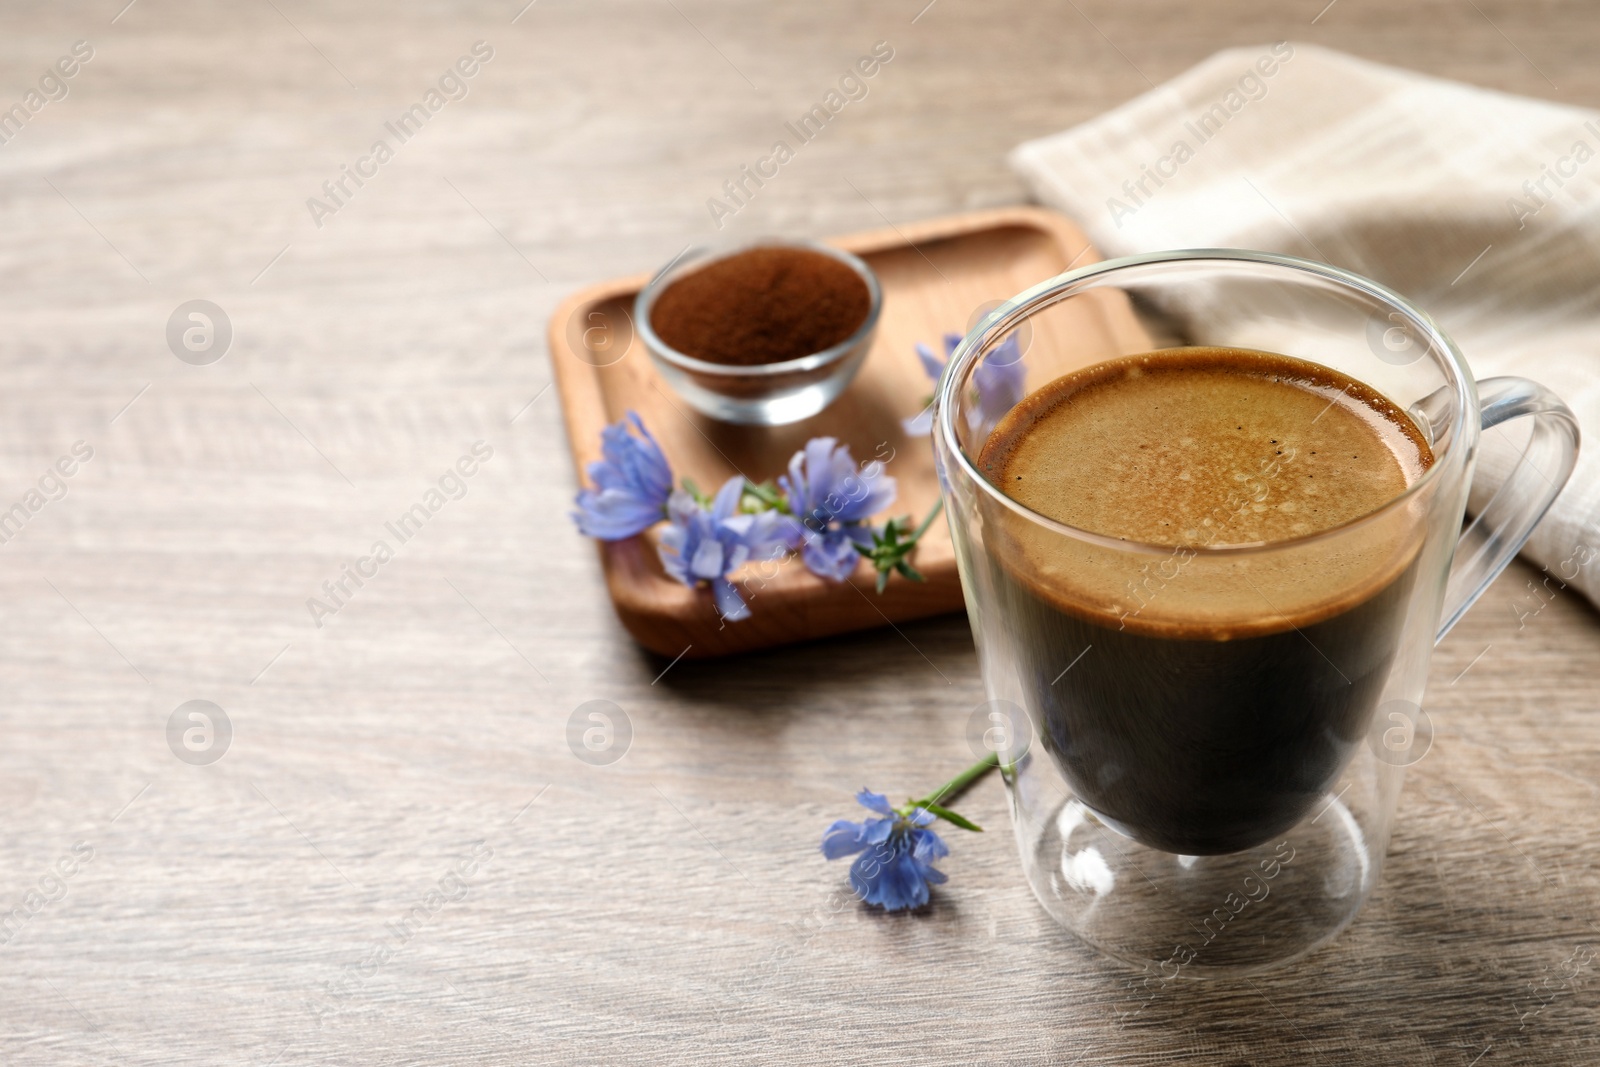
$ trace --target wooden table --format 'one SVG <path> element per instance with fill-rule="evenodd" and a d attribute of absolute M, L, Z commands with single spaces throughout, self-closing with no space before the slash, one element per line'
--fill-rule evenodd
<path fill-rule="evenodd" d="M 1120 1027 L 1126 975 L 1051 925 L 1023 884 L 998 781 L 983 782 L 965 808 L 999 832 L 957 839 L 946 886 L 926 915 L 886 916 L 843 904 L 844 866 L 821 861 L 816 840 L 862 784 L 897 793 L 927 787 L 964 763 L 966 717 L 981 698 L 967 622 L 959 616 L 730 661 L 670 665 L 633 647 L 603 600 L 595 554 L 564 517 L 574 489 L 543 338 L 546 313 L 580 283 L 657 264 L 713 229 L 705 201 L 881 39 L 894 61 L 732 221 L 738 232 L 836 233 L 1024 199 L 1002 156 L 1015 142 L 1086 119 L 1228 45 L 1290 37 L 1516 92 L 1600 106 L 1600 9 L 1581 4 L 1323 2 L 903 3 L 493 2 L 426 5 L 69 0 L 10 7 L 0 37 L 0 105 L 10 107 L 82 38 L 94 55 L 0 152 L 0 508 L 20 500 L 78 440 L 94 452 L 0 549 L 0 912 L 24 915 L 0 951 L 0 1063 L 872 1063 L 1556 1064 L 1600 1061 L 1597 616 L 1571 593 L 1527 602 L 1531 568 L 1516 565 L 1437 651 L 1430 702 L 1437 741 L 1409 778 L 1386 878 L 1352 930 L 1288 974 L 1180 988 Z M 306 606 L 480 440 L 494 451 L 453 498 L 317 628 Z M 373 142 L 480 39 L 494 54 L 386 163 L 361 163 Z M 616 702 L 633 724 L 625 758 L 590 767 L 568 749 L 568 718 L 590 699 Z M 177 360 L 165 337 L 174 308 L 213 300 L 232 323 L 231 349 L 208 366 Z M 167 722 L 191 699 L 224 708 L 233 734 L 221 761 L 197 766 L 174 757 Z M 307 204 L 344 165 L 370 173 L 315 224 Z"/>

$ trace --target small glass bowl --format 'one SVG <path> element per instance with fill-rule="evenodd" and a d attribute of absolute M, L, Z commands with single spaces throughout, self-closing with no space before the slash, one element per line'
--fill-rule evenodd
<path fill-rule="evenodd" d="M 635 325 L 656 368 L 671 388 L 693 408 L 714 419 L 741 425 L 782 425 L 798 421 L 820 412 L 841 394 L 856 374 L 870 347 L 882 306 L 881 287 L 874 272 L 859 257 L 826 244 L 801 240 L 764 239 L 729 249 L 693 248 L 658 273 L 635 298 Z M 673 282 L 723 258 L 758 247 L 787 247 L 819 252 L 849 266 L 864 282 L 869 294 L 869 310 L 863 322 L 849 338 L 825 350 L 778 363 L 733 366 L 695 359 L 668 346 L 654 332 L 649 318 L 656 298 Z"/>

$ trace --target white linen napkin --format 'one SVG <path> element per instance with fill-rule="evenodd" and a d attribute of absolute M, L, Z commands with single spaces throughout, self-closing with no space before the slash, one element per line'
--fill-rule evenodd
<path fill-rule="evenodd" d="M 1041 201 L 1075 217 L 1105 256 L 1188 247 L 1241 247 L 1284 252 L 1331 262 L 1380 281 L 1425 308 L 1459 344 L 1478 378 L 1510 373 L 1534 379 L 1559 394 L 1578 416 L 1585 441 L 1573 479 L 1524 549 L 1525 555 L 1600 604 L 1600 113 L 1477 88 L 1372 63 L 1315 46 L 1282 43 L 1222 51 L 1167 83 L 1079 127 L 1018 146 L 1010 159 Z M 1505 477 L 1519 450 L 1484 448 L 1471 501 L 1476 508 Z"/>

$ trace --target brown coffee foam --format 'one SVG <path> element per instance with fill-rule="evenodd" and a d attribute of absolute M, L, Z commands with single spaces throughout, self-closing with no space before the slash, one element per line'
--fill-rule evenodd
<path fill-rule="evenodd" d="M 1054 380 L 1027 397 L 994 429 L 977 462 L 992 483 L 1029 510 L 1078 529 L 1169 551 L 1121 551 L 1057 534 L 997 505 L 988 509 L 986 544 L 1013 576 L 1064 611 L 1104 624 L 1150 633 L 1218 639 L 1265 633 L 1311 623 L 1352 607 L 1393 581 L 1417 554 L 1423 531 L 1421 502 L 1412 502 L 1330 538 L 1297 541 L 1370 515 L 1402 494 L 1434 461 L 1426 441 L 1405 413 L 1372 388 L 1331 369 L 1282 355 L 1238 349 L 1197 347 L 1165 350 L 1101 363 Z M 1207 548 L 1265 544 L 1265 550 L 1216 554 Z"/>

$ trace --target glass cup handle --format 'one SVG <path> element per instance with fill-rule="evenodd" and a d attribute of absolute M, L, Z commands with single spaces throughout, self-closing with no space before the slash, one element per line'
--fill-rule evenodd
<path fill-rule="evenodd" d="M 1460 536 L 1445 592 L 1443 618 L 1436 640 L 1442 639 L 1515 556 L 1564 487 L 1576 463 L 1580 431 L 1574 414 L 1555 394 L 1535 382 L 1518 377 L 1494 377 L 1477 381 L 1483 430 L 1526 415 L 1534 420 L 1529 444 L 1503 484 Z"/>

